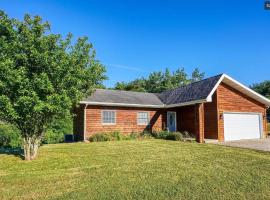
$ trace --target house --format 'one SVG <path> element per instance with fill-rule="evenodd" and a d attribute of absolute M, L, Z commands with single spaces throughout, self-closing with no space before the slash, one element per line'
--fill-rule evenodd
<path fill-rule="evenodd" d="M 225 141 L 242 139 L 265 138 L 267 133 L 267 123 L 266 110 L 270 105 L 270 100 L 264 97 L 225 74 L 222 74 L 157 94 L 151 93 L 98 89 L 90 96 L 80 102 L 80 106 L 76 110 L 76 116 L 74 119 L 74 131 L 76 140 L 85 140 L 92 134 L 103 132 L 109 132 L 117 130 L 123 133 L 139 132 L 147 130 L 150 131 L 158 131 L 164 129 L 171 131 L 187 131 L 196 135 L 198 142 L 204 142 L 205 139 L 214 139 L 220 141 Z"/>

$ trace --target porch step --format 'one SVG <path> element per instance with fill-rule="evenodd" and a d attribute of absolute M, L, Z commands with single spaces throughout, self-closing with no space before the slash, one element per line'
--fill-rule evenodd
<path fill-rule="evenodd" d="M 218 143 L 218 140 L 216 139 L 204 139 L 205 143 Z"/>

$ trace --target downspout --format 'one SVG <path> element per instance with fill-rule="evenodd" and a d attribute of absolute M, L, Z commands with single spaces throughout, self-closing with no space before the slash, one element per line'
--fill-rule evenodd
<path fill-rule="evenodd" d="M 86 109 L 88 105 L 89 104 L 85 104 L 84 111 L 84 121 L 83 134 L 83 140 L 85 143 L 86 139 Z"/>

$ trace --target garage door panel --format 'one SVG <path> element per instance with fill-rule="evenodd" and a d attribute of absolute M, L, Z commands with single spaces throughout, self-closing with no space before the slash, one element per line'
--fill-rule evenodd
<path fill-rule="evenodd" d="M 260 115 L 258 114 L 237 113 L 236 113 L 225 113 L 224 116 L 224 140 L 227 141 L 232 140 L 247 139 L 251 139 L 260 138 Z"/>

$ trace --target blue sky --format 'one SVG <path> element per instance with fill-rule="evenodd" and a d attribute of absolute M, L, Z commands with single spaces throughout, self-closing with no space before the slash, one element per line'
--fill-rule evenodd
<path fill-rule="evenodd" d="M 0 0 L 0 6 L 9 16 L 21 19 L 25 13 L 40 16 L 51 23 L 53 32 L 65 35 L 69 32 L 73 33 L 75 37 L 88 36 L 96 49 L 98 58 L 107 68 L 107 75 L 110 79 L 104 83 L 110 88 L 118 81 L 128 81 L 143 76 L 147 76 L 149 72 L 169 68 L 174 71 L 179 67 L 184 67 L 188 73 L 196 67 L 205 72 L 207 77 L 221 73 L 226 73 L 247 85 L 265 80 L 270 79 L 270 11 L 263 10 L 264 0 L 249 0 L 243 1 L 223 0 L 192 0 L 134 1 L 109 1 L 49 0 L 45 1 L 31 0 Z"/>

